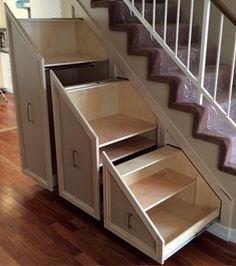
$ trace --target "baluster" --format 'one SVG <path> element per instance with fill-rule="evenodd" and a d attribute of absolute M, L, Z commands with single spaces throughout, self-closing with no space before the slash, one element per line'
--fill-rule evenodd
<path fill-rule="evenodd" d="M 175 49 L 175 53 L 177 57 L 178 55 L 178 51 L 179 35 L 179 28 L 180 18 L 180 14 L 181 0 L 178 0 L 177 7 L 177 12 L 176 27 L 176 34 Z"/>
<path fill-rule="evenodd" d="M 187 70 L 189 70 L 190 66 L 191 55 L 191 51 L 192 35 L 193 20 L 194 4 L 194 0 L 191 0 L 190 14 L 189 27 L 189 32 L 188 45 L 188 49 L 187 64 Z"/>
<path fill-rule="evenodd" d="M 145 0 L 142 0 L 142 17 L 145 18 Z"/>
<path fill-rule="evenodd" d="M 236 53 L 236 32 L 235 30 L 234 37 L 234 48 L 232 61 L 231 74 L 230 82 L 229 93 L 228 105 L 228 109 L 227 114 L 229 118 L 230 116 L 231 105 L 232 99 L 232 93 L 234 78 L 235 69 Z"/>
<path fill-rule="evenodd" d="M 152 23 L 153 31 L 157 30 L 156 29 L 156 25 L 155 27 L 156 21 L 156 0 L 153 0 L 153 19 Z"/>
<path fill-rule="evenodd" d="M 214 90 L 214 101 L 216 101 L 218 85 L 218 80 L 219 70 L 220 60 L 222 45 L 222 39 L 224 23 L 224 16 L 225 15 L 221 14 L 220 27 L 219 31 L 218 48 L 217 56 L 216 67 L 215 85 Z"/>
<path fill-rule="evenodd" d="M 168 0 L 165 0 L 165 6 L 164 21 L 164 43 L 166 43 L 167 33 L 167 25 L 168 11 Z"/>
<path fill-rule="evenodd" d="M 204 88 L 204 85 L 205 74 L 206 62 L 207 49 L 208 39 L 209 23 L 210 15 L 211 1 L 209 0 L 204 0 L 204 6 L 203 17 L 202 28 L 201 47 L 201 51 L 199 69 L 199 82 L 200 88 L 198 88 L 198 102 L 201 106 L 203 102 L 203 95 L 200 90 Z"/>

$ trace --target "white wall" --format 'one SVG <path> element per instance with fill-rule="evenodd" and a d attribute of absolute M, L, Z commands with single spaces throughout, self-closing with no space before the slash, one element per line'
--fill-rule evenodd
<path fill-rule="evenodd" d="M 32 18 L 57 18 L 61 17 L 61 4 L 60 0 L 31 0 L 31 14 Z"/>
<path fill-rule="evenodd" d="M 72 8 L 69 0 L 31 0 L 31 14 L 32 18 L 58 18 L 63 17 L 67 18 L 71 17 L 72 12 Z"/>
<path fill-rule="evenodd" d="M 3 6 L 5 2 L 9 7 L 13 13 L 17 18 L 27 18 L 27 12 L 26 10 L 17 8 L 15 4 L 15 0 L 0 0 L 0 28 L 2 27 L 6 27 L 5 21 L 4 10 Z"/>
<path fill-rule="evenodd" d="M 61 13 L 62 17 L 66 17 L 67 18 L 72 17 L 72 7 L 69 0 L 60 0 L 61 4 Z"/>

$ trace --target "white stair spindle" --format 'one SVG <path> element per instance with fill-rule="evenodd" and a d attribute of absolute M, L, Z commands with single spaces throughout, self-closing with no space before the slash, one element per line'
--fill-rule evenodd
<path fill-rule="evenodd" d="M 180 18 L 180 14 L 181 0 L 178 0 L 177 7 L 177 12 L 176 27 L 176 33 L 175 48 L 175 52 L 176 56 L 178 55 L 178 51 L 179 35 L 179 28 Z"/>
<path fill-rule="evenodd" d="M 218 48 L 217 56 L 216 67 L 215 85 L 214 90 L 214 101 L 216 100 L 217 94 L 218 80 L 219 70 L 220 60 L 222 44 L 222 39 L 224 23 L 224 16 L 225 15 L 221 14 L 220 27 L 219 31 Z"/>
<path fill-rule="evenodd" d="M 142 0 L 142 17 L 145 18 L 145 0 Z"/>
<path fill-rule="evenodd" d="M 206 65 L 207 46 L 208 42 L 208 35 L 209 27 L 210 13 L 211 1 L 209 0 L 204 0 L 204 6 L 202 28 L 201 47 L 200 63 L 199 70 L 199 81 L 200 89 L 198 89 L 198 102 L 201 106 L 202 105 L 203 99 L 203 95 L 201 90 L 204 88 L 205 71 Z"/>
<path fill-rule="evenodd" d="M 153 31 L 157 30 L 156 29 L 156 25 L 155 27 L 156 23 L 156 0 L 153 0 L 153 19 L 152 24 L 153 22 L 152 27 L 153 25 Z"/>
<path fill-rule="evenodd" d="M 187 68 L 189 71 L 190 67 L 191 53 L 192 34 L 193 21 L 194 5 L 194 0 L 191 0 L 190 14 L 189 25 L 189 32 L 188 45 L 188 49 L 187 64 Z"/>
<path fill-rule="evenodd" d="M 234 48 L 232 60 L 231 76 L 230 81 L 229 94 L 228 105 L 228 109 L 227 114 L 229 118 L 230 116 L 231 105 L 232 99 L 232 95 L 233 85 L 235 73 L 235 69 L 236 55 L 236 32 L 235 30 L 234 43 Z"/>
<path fill-rule="evenodd" d="M 168 0 L 165 0 L 165 6 L 164 21 L 164 43 L 166 43 L 167 35 L 167 26 L 168 12 Z"/>

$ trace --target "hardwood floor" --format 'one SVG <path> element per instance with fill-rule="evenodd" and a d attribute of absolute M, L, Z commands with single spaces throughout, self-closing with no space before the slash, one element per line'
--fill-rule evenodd
<path fill-rule="evenodd" d="M 6 129 L 17 126 L 16 125 L 16 121 L 14 103 L 12 94 L 7 94 L 7 97 L 9 101 L 8 104 L 5 103 L 0 94 L 0 132 Z"/>
<path fill-rule="evenodd" d="M 95 220 L 67 202 L 58 196 L 56 192 L 51 193 L 44 189 L 32 180 L 21 173 L 20 166 L 17 131 L 11 130 L 0 132 L 0 265 L 156 265 L 158 264 L 105 229 L 103 227 L 102 223 Z M 204 233 L 190 243 L 167 261 L 165 265 L 236 265 L 236 245 L 224 241 L 215 237 L 208 233 Z M 13 98 L 8 96 L 10 101 L 8 106 L 4 103 L 0 102 L 0 128 L 13 127 L 16 125 L 14 116 Z"/>

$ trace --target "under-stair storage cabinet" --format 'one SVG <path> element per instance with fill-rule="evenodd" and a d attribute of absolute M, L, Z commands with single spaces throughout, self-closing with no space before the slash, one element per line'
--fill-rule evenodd
<path fill-rule="evenodd" d="M 157 119 L 143 101 L 136 91 L 127 80 L 115 80 L 88 85 L 83 87 L 79 86 L 71 89 L 64 87 L 56 76 L 52 73 L 52 85 L 55 128 L 59 189 L 60 195 L 94 217 L 100 220 L 101 200 L 100 196 L 102 181 L 101 175 L 103 162 L 101 154 L 104 150 L 108 153 L 112 161 L 116 162 L 137 154 L 157 147 Z"/>
<path fill-rule="evenodd" d="M 117 165 L 114 165 L 108 155 L 104 151 L 103 166 L 104 206 L 104 221 L 105 227 L 139 249 L 158 262 L 162 263 L 173 254 L 205 229 L 208 225 L 219 217 L 220 213 L 220 201 L 205 181 L 199 174 L 188 159 L 181 150 L 168 145 Z"/>
<path fill-rule="evenodd" d="M 6 17 L 9 36 L 9 42 L 11 59 L 13 82 L 16 106 L 20 145 L 23 172 L 39 181 L 43 185 L 51 191 L 57 183 L 57 174 L 53 120 L 50 80 L 49 70 L 53 69 L 57 72 L 64 85 L 70 85 L 100 80 L 107 79 L 109 74 L 107 55 L 101 44 L 97 40 L 92 32 L 83 20 L 79 19 L 41 19 L 17 20 L 6 6 Z"/>

